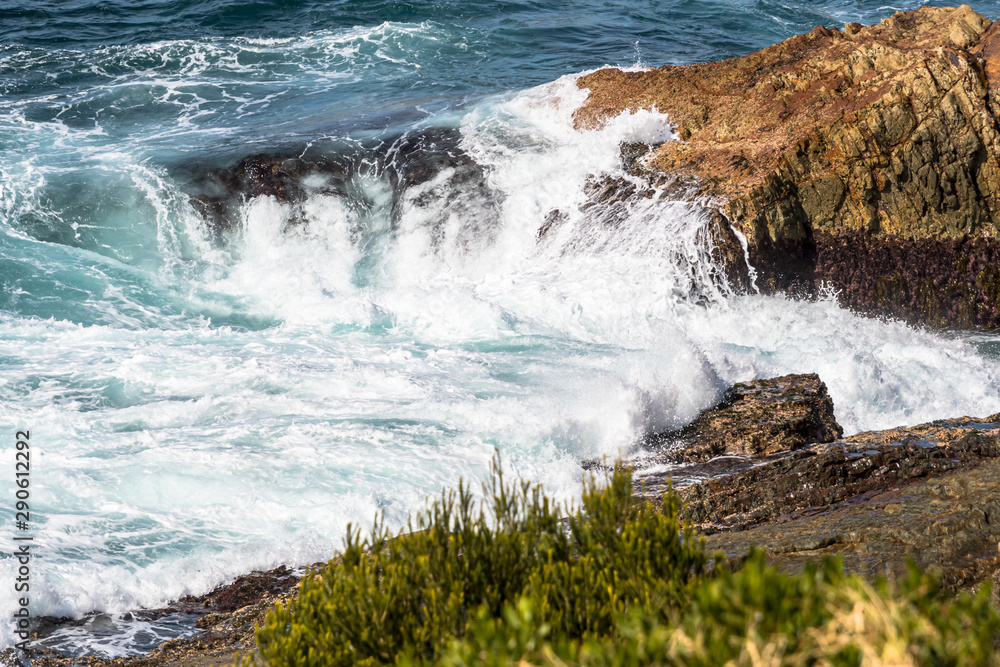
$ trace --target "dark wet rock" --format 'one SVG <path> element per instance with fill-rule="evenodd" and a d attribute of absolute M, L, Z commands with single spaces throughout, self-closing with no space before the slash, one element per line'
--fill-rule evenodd
<path fill-rule="evenodd" d="M 542 239 L 551 231 L 556 227 L 564 223 L 568 220 L 568 215 L 563 211 L 556 209 L 552 209 L 546 216 L 542 224 L 539 228 L 537 234 L 537 239 Z"/>
<path fill-rule="evenodd" d="M 656 146 L 649 144 L 637 142 L 623 142 L 620 147 L 621 161 L 621 166 L 626 173 L 635 174 L 643 171 L 643 159 L 653 151 Z"/>
<path fill-rule="evenodd" d="M 679 176 L 696 184 L 694 198 L 719 211 L 745 236 L 760 290 L 815 294 L 825 285 L 837 289 L 844 304 L 875 314 L 946 327 L 1000 326 L 1000 295 L 988 267 L 1000 253 L 1000 25 L 964 6 L 947 8 L 929 7 L 897 13 L 873 26 L 846 25 L 843 31 L 821 27 L 746 56 L 714 62 L 641 71 L 599 70 L 578 80 L 591 93 L 586 105 L 577 112 L 578 125 L 591 127 L 625 110 L 655 107 L 669 114 L 682 141 L 663 143 L 637 158 L 639 147 L 623 146 L 623 160 L 631 170 Z"/>
<path fill-rule="evenodd" d="M 289 202 L 299 191 L 298 181 L 306 170 L 306 164 L 300 159 L 266 155 L 253 155 L 243 159 L 227 175 L 233 184 L 247 199 L 259 196 L 272 196 L 282 202 Z"/>
<path fill-rule="evenodd" d="M 134 612 L 137 620 L 150 620 L 178 612 L 198 614 L 197 627 L 203 631 L 193 637 L 176 639 L 165 642 L 148 655 L 111 659 L 88 657 L 63 657 L 48 649 L 33 649 L 31 653 L 32 663 L 35 667 L 86 667 L 109 666 L 157 667 L 189 665 L 200 667 L 230 665 L 256 648 L 255 625 L 262 623 L 269 609 L 277 602 L 286 602 L 297 593 L 299 579 L 288 567 L 282 566 L 266 572 L 255 572 L 239 577 L 232 583 L 220 586 L 204 596 L 188 596 L 163 609 Z M 69 624 L 81 625 L 83 621 L 48 619 L 47 633 Z"/>
<path fill-rule="evenodd" d="M 454 128 L 430 128 L 405 135 L 390 144 L 384 156 L 374 158 L 393 185 L 395 218 L 398 222 L 405 211 L 416 209 L 427 213 L 416 217 L 422 220 L 422 231 L 428 234 L 433 248 L 439 249 L 449 237 L 462 243 L 471 244 L 488 243 L 498 233 L 502 194 L 489 185 L 486 170 L 461 148 L 461 132 Z"/>
<path fill-rule="evenodd" d="M 599 179 L 591 180 L 584 184 L 584 192 L 588 200 L 581 206 L 581 210 L 585 210 L 601 204 L 622 203 L 636 195 L 638 190 L 638 185 L 634 182 L 622 177 L 605 176 Z M 644 198 L 651 197 L 655 192 L 650 188 L 645 188 L 638 193 Z"/>
<path fill-rule="evenodd" d="M 835 419 L 833 402 L 825 385 L 816 374 L 800 374 L 736 384 L 727 391 L 719 405 L 702 413 L 696 420 L 679 432 L 661 434 L 656 439 L 668 447 L 670 457 L 693 461 L 704 461 L 723 454 L 747 456 L 766 455 L 798 449 L 809 443 L 833 442 L 844 432 Z"/>
<path fill-rule="evenodd" d="M 244 158 L 229 168 L 209 170 L 193 179 L 191 203 L 217 231 L 230 230 L 238 226 L 240 219 L 240 206 L 256 197 L 269 196 L 281 203 L 300 203 L 310 193 L 336 194 L 345 195 L 355 160 L 342 156 L 340 160 L 326 159 L 306 159 L 293 155 L 271 154 L 256 154 Z"/>
<path fill-rule="evenodd" d="M 813 280 L 837 286 L 840 302 L 856 311 L 922 322 L 935 326 L 1000 328 L 1000 242 L 993 238 L 976 237 L 917 239 L 896 238 L 873 234 L 839 235 L 817 234 Z"/>
<path fill-rule="evenodd" d="M 721 268 L 720 277 L 725 285 L 730 289 L 744 293 L 753 289 L 756 279 L 750 268 L 752 264 L 748 257 L 745 240 L 722 213 L 717 209 L 709 207 L 702 209 L 708 220 L 704 230 L 709 240 L 707 244 L 715 266 Z M 687 197 L 687 193 L 681 193 L 681 198 Z"/>
<path fill-rule="evenodd" d="M 298 579 L 287 566 L 282 566 L 265 572 L 256 571 L 239 577 L 230 584 L 220 586 L 205 596 L 184 598 L 179 602 L 199 604 L 216 612 L 230 612 L 274 595 L 285 592 L 297 584 Z"/>
<path fill-rule="evenodd" d="M 590 178 L 582 187 L 585 198 L 578 209 L 588 222 L 616 229 L 643 217 L 653 224 L 663 212 L 659 205 L 667 202 L 682 203 L 704 219 L 704 225 L 700 231 L 699 245 L 707 251 L 713 262 L 697 261 L 713 273 L 709 276 L 715 288 L 724 291 L 746 291 L 752 288 L 753 279 L 748 262 L 745 241 L 721 211 L 697 201 L 698 189 L 696 181 L 677 173 L 667 173 L 646 169 L 642 160 L 657 147 L 640 143 L 622 143 L 621 148 L 621 164 L 626 173 L 622 175 L 607 174 Z M 564 211 L 551 211 L 538 230 L 537 237 L 542 240 L 556 225 L 567 219 Z M 699 301 L 700 295 L 692 295 L 695 302 Z"/>
<path fill-rule="evenodd" d="M 424 183 L 431 180 L 443 171 L 451 169 L 461 172 L 466 179 L 480 180 L 482 176 L 482 169 L 465 151 L 461 146 L 461 132 L 454 128 L 428 128 L 410 133 L 388 143 L 388 148 L 385 152 L 385 164 L 392 173 L 400 188 L 404 189 Z"/>
<path fill-rule="evenodd" d="M 461 148 L 461 132 L 455 128 L 429 128 L 411 132 L 369 145 L 345 144 L 336 146 L 321 154 L 312 149 L 246 156 L 230 166 L 199 169 L 195 166 L 185 167 L 191 203 L 213 229 L 221 233 L 237 229 L 241 223 L 244 206 L 256 197 L 269 197 L 287 206 L 288 225 L 300 225 L 310 220 L 304 206 L 312 195 L 329 195 L 342 198 L 345 207 L 360 220 L 375 213 L 387 216 L 393 226 L 397 225 L 405 209 L 413 208 L 429 210 L 427 229 L 433 243 L 439 243 L 456 221 L 467 229 L 462 232 L 471 239 L 486 236 L 496 227 L 499 196 L 488 184 L 485 171 Z M 390 193 L 388 197 L 373 191 L 372 183 L 380 183 Z"/>
<path fill-rule="evenodd" d="M 884 431 L 858 434 L 829 444 L 814 445 L 720 478 L 710 480 L 681 489 L 691 519 L 707 537 L 707 546 L 737 562 L 753 544 L 763 547 L 775 562 L 794 570 L 827 554 L 842 556 L 848 569 L 868 576 L 905 574 L 906 558 L 914 558 L 919 566 L 940 570 L 947 584 L 957 588 L 999 578 L 1000 565 L 1000 414 L 982 419 L 961 418 Z"/>

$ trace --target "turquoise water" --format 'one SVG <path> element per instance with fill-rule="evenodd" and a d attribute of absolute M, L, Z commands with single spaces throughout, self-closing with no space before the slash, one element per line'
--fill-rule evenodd
<path fill-rule="evenodd" d="M 396 525 L 442 485 L 483 476 L 495 448 L 511 469 L 570 499 L 588 458 L 638 453 L 643 434 L 684 425 L 734 381 L 791 372 L 819 372 L 830 388 L 839 420 L 848 432 L 1000 411 L 1000 337 L 941 335 L 849 314 L 831 297 L 812 302 L 735 293 L 716 275 L 698 211 L 660 195 L 616 209 L 582 207 L 587 182 L 620 172 L 619 142 L 669 140 L 669 119 L 650 111 L 619 119 L 600 132 L 576 132 L 570 116 L 583 99 L 575 75 L 605 65 L 637 66 L 693 62 L 746 53 L 820 24 L 869 23 L 916 2 L 577 2 L 246 2 L 148 0 L 141 2 L 6 2 L 0 12 L 0 434 L 9 461 L 16 429 L 30 428 L 34 444 L 32 514 L 38 559 L 32 567 L 32 612 L 37 615 L 119 614 L 199 593 L 250 569 L 310 563 L 332 554 L 349 522 L 367 524 L 379 509 Z M 262 196 L 242 204 L 235 228 L 217 233 L 190 200 L 204 174 L 253 154 L 271 152 L 354 161 L 344 188 L 305 182 L 306 198 L 293 205 Z M 450 166 L 407 188 L 393 178 L 392 148 L 403 136 L 448 136 L 478 177 Z M 125 654 L 143 647 L 134 630 L 108 639 L 82 633 L 61 647 L 81 653 Z M 566 217 L 541 238 L 538 232 L 556 209 Z M 12 578 L 13 560 L 0 557 L 0 581 Z M 3 525 L 13 522 L 12 503 L 0 504 Z M 0 595 L 0 616 L 13 610 L 13 600 Z M 996 15 L 995 3 L 977 2 L 972 7 Z M 10 642 L 9 625 L 0 625 L 0 644 Z"/>

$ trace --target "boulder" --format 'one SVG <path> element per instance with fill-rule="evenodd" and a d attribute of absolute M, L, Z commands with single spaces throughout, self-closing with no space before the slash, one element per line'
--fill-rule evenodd
<path fill-rule="evenodd" d="M 834 407 L 825 385 L 816 374 L 800 374 L 735 384 L 727 391 L 719 405 L 702 413 L 696 420 L 680 431 L 658 435 L 656 439 L 671 458 L 692 461 L 705 461 L 720 455 L 759 456 L 794 450 L 810 443 L 832 442 L 842 435 L 843 430 L 834 418 Z"/>
<path fill-rule="evenodd" d="M 873 26 L 820 27 L 747 56 L 716 62 L 627 72 L 608 68 L 579 78 L 579 86 L 590 90 L 588 101 L 576 114 L 577 125 L 590 128 L 625 110 L 655 108 L 671 116 L 681 141 L 666 142 L 632 161 L 632 171 L 656 179 L 667 173 L 692 185 L 694 196 L 725 217 L 747 238 L 760 289 L 814 292 L 824 283 L 838 289 L 845 304 L 861 311 L 940 326 L 1000 326 L 1000 279 L 995 275 L 1000 249 L 1000 25 L 964 6 L 956 8 L 927 7 L 898 13 Z"/>

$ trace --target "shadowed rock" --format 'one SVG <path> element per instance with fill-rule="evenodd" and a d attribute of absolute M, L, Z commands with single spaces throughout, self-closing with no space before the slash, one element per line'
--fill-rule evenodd
<path fill-rule="evenodd" d="M 478 180 L 483 171 L 461 147 L 461 133 L 455 128 L 428 128 L 404 135 L 395 140 L 388 142 L 384 160 L 400 188 L 404 189 L 418 185 L 431 180 L 444 170 L 453 169 L 462 173 L 467 179 Z"/>
<path fill-rule="evenodd" d="M 330 159 L 306 159 L 296 156 L 273 154 L 256 154 L 244 158 L 230 168 L 209 170 L 195 178 L 191 203 L 217 231 L 234 229 L 240 223 L 240 206 L 246 202 L 260 196 L 269 196 L 281 203 L 299 203 L 310 193 L 343 195 L 347 193 L 347 183 L 354 167 L 349 156 L 338 161 Z"/>

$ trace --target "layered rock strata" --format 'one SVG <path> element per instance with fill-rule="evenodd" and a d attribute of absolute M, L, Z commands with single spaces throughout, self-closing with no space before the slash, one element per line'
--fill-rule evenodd
<path fill-rule="evenodd" d="M 680 139 L 650 148 L 643 158 L 632 158 L 633 172 L 654 179 L 668 173 L 725 216 L 746 237 L 760 288 L 814 291 L 824 282 L 838 289 L 844 302 L 858 310 L 941 326 L 1000 326 L 1000 281 L 995 274 L 1000 247 L 1000 26 L 963 5 L 957 8 L 926 8 L 898 13 L 874 26 L 846 25 L 843 29 L 820 27 L 747 56 L 711 63 L 666 67 L 643 72 L 604 69 L 580 78 L 579 85 L 591 91 L 588 101 L 577 113 L 577 125 L 590 128 L 625 110 L 655 108 L 670 115 Z"/>
<path fill-rule="evenodd" d="M 737 564 L 752 546 L 763 547 L 773 561 L 793 570 L 832 554 L 843 558 L 847 569 L 873 578 L 880 575 L 903 576 L 910 558 L 923 568 L 939 570 L 946 584 L 954 588 L 972 587 L 986 580 L 1000 581 L 1000 418 L 999 414 L 982 419 L 963 418 L 938 421 L 918 426 L 863 433 L 824 444 L 815 444 L 730 467 L 732 474 L 709 479 L 680 489 L 689 517 L 707 538 L 707 549 L 720 551 Z"/>

